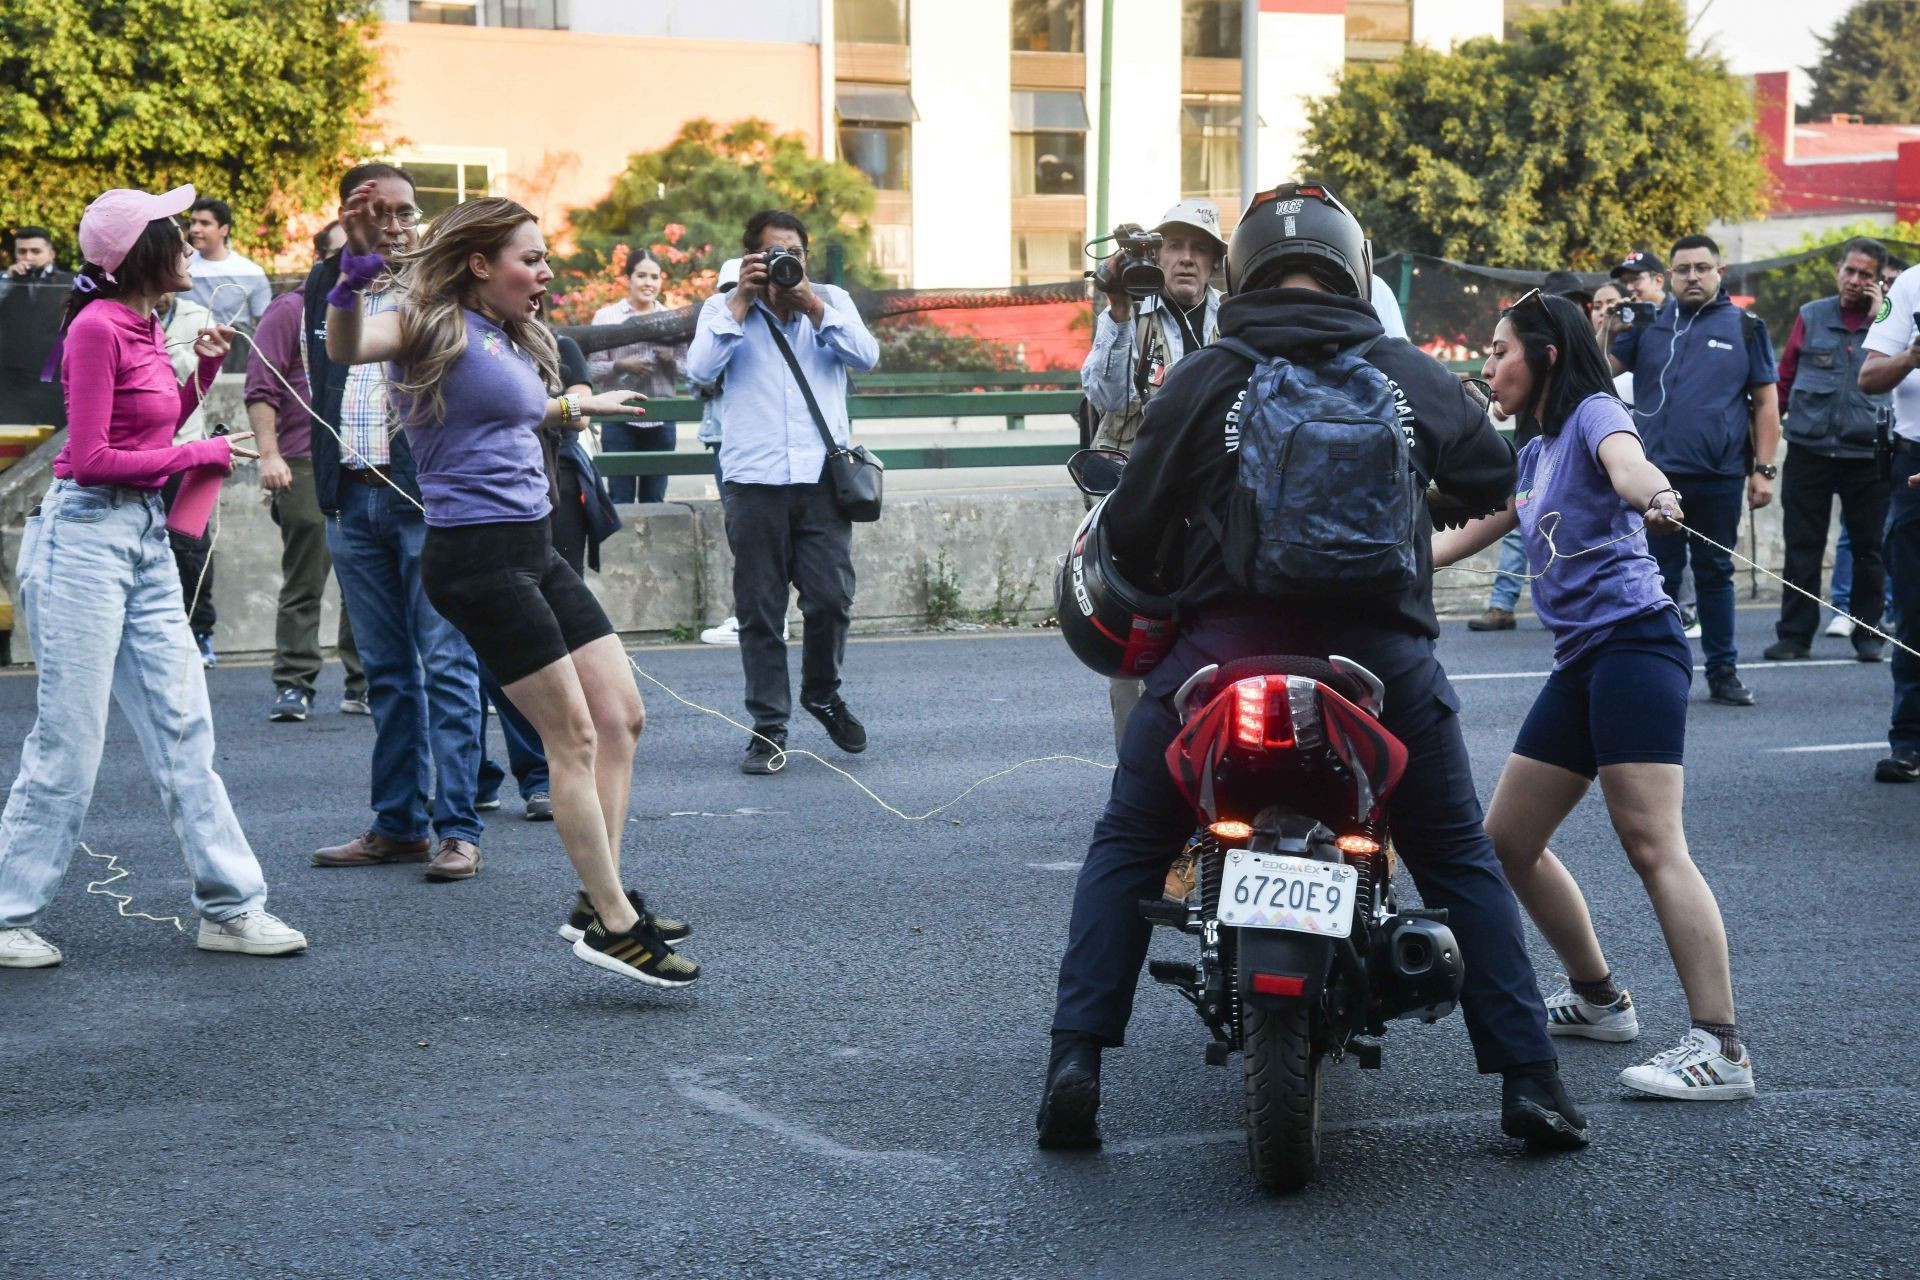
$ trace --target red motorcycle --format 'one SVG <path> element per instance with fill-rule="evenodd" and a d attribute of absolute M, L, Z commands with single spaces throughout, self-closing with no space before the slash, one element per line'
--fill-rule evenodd
<path fill-rule="evenodd" d="M 1202 668 L 1186 681 L 1173 700 L 1184 727 L 1168 750 L 1167 763 L 1201 823 L 1182 858 L 1192 872 L 1184 897 L 1141 903 L 1143 917 L 1199 939 L 1198 963 L 1151 962 L 1150 974 L 1188 998 L 1212 1032 L 1206 1062 L 1223 1066 L 1236 1048 L 1242 1052 L 1249 1153 L 1256 1178 L 1271 1191 L 1291 1191 L 1311 1182 L 1318 1163 L 1322 1072 L 1328 1058 L 1354 1057 L 1363 1069 L 1378 1068 L 1386 1022 L 1404 1017 L 1434 1022 L 1455 1008 L 1463 974 L 1460 952 L 1443 911 L 1399 910 L 1392 887 L 1393 854 L 1382 807 L 1407 766 L 1407 749 L 1378 723 L 1385 691 L 1379 678 L 1351 660 L 1273 656 Z"/>

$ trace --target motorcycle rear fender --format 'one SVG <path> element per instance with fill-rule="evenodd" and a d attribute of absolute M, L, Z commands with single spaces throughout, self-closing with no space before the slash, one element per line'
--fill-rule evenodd
<path fill-rule="evenodd" d="M 1281 1008 L 1297 1004 L 1318 1002 L 1323 992 L 1330 972 L 1335 946 L 1331 940 L 1283 930 L 1241 928 L 1237 930 L 1237 985 L 1243 1002 L 1263 1008 Z M 1257 992 L 1253 981 L 1257 974 L 1300 978 L 1301 988 L 1298 994 L 1268 994 Z"/>

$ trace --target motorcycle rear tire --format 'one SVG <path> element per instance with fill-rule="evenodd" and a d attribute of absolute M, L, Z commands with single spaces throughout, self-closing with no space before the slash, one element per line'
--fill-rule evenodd
<path fill-rule="evenodd" d="M 1255 1177 L 1269 1193 L 1286 1193 L 1302 1189 L 1314 1179 L 1318 1164 L 1322 1065 L 1325 1055 L 1312 1044 L 1309 1008 L 1299 1006 L 1265 1010 L 1250 1003 L 1243 1008 L 1243 1052 L 1245 1108 L 1249 1155 Z"/>

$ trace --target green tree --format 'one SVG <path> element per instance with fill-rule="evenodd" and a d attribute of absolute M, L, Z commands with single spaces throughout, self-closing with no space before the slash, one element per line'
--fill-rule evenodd
<path fill-rule="evenodd" d="M 777 134 L 768 122 L 749 118 L 723 127 L 705 119 L 687 121 L 674 141 L 660 150 L 633 155 L 607 196 L 588 208 L 571 210 L 570 220 L 579 253 L 566 265 L 592 274 L 621 245 L 648 245 L 668 239 L 668 226 L 680 228 L 673 239 L 687 254 L 686 271 L 716 270 L 725 259 L 739 255 L 741 230 L 753 212 L 778 207 L 799 216 L 809 228 L 811 275 L 826 279 L 829 259 L 836 251 L 843 256 L 847 281 L 865 285 L 882 283 L 867 265 L 875 194 L 865 175 L 850 165 L 809 155 L 803 135 Z"/>
<path fill-rule="evenodd" d="M 1760 213 L 1768 173 L 1750 138 L 1752 108 L 1747 90 L 1717 56 L 1688 52 L 1685 12 L 1677 0 L 1573 0 L 1564 7 L 1520 18 L 1508 40 L 1475 39 L 1446 54 L 1414 45 L 1394 67 L 1349 71 L 1334 93 L 1310 104 L 1306 172 L 1326 179 L 1360 215 L 1381 252 L 1401 249 L 1512 268 L 1598 268 L 1639 244 L 1659 245 L 1717 219 L 1740 219 Z"/>
<path fill-rule="evenodd" d="M 276 250 L 284 243 L 289 215 L 325 202 L 345 165 L 371 142 L 377 60 L 374 0 L 36 0 L 0 5 L 0 224 L 37 223 L 53 229 L 69 249 L 81 212 L 101 190 L 129 186 L 158 190 L 192 181 L 202 194 L 225 199 L 234 209 L 237 238 Z"/>
<path fill-rule="evenodd" d="M 1920 121 L 1920 4 L 1912 0 L 1858 0 L 1836 25 L 1830 36 L 1818 38 L 1821 51 L 1817 65 L 1806 69 L 1814 87 L 1809 111 L 1817 119 L 1836 113 L 1858 114 L 1870 123 L 1908 123 Z"/>

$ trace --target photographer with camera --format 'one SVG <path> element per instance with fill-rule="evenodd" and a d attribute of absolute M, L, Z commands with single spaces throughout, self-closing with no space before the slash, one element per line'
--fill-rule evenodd
<path fill-rule="evenodd" d="M 797 590 L 803 622 L 800 705 L 822 723 L 835 745 L 850 754 L 865 751 L 868 735 L 840 696 L 840 677 L 855 585 L 851 553 L 852 525 L 825 473 L 829 454 L 823 433 L 840 449 L 848 448 L 847 372 L 868 372 L 879 360 L 879 346 L 843 289 L 807 278 L 807 228 L 786 211 L 765 210 L 748 219 L 737 286 L 704 302 L 685 366 L 690 382 L 723 386 L 717 404 L 725 428 L 719 454 L 727 538 L 735 559 L 733 587 L 747 700 L 754 731 L 740 768 L 747 774 L 767 775 L 782 767 L 792 699 L 783 633 L 790 585 Z"/>

